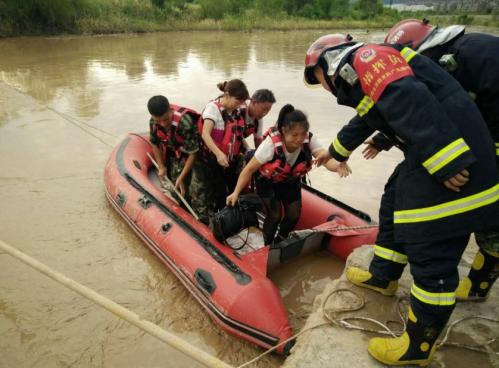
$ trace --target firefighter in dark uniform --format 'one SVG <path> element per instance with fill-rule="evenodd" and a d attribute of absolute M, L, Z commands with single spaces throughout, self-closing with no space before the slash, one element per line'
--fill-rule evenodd
<path fill-rule="evenodd" d="M 427 56 L 447 70 L 462 86 L 474 100 L 484 119 L 494 140 L 497 163 L 499 168 L 499 37 L 480 33 L 465 33 L 465 27 L 458 25 L 441 28 L 429 24 L 428 20 L 406 19 L 396 24 L 388 33 L 385 39 L 385 43 L 406 45 Z M 460 281 L 456 294 L 457 300 L 485 300 L 491 288 L 499 274 L 499 228 L 488 231 L 475 233 L 475 237 L 480 248 L 477 253 L 471 269 L 467 277 Z M 373 139 L 382 148 L 388 148 L 378 136 Z"/>
<path fill-rule="evenodd" d="M 373 357 L 386 364 L 398 365 L 411 364 L 429 364 L 436 346 L 435 341 L 449 319 L 455 304 L 455 290 L 459 282 L 457 265 L 468 242 L 470 233 L 499 225 L 499 188 L 494 146 L 479 111 L 456 81 L 430 60 L 405 47 L 355 43 L 350 36 L 328 35 L 318 39 L 310 46 L 305 59 L 305 79 L 310 84 L 320 84 L 335 95 L 338 103 L 355 108 L 358 113 L 337 135 L 327 153 L 318 158 L 318 164 L 332 157 L 339 161 L 346 161 L 353 150 L 376 131 L 384 133 L 403 150 L 405 158 L 397 167 L 386 184 L 380 207 L 380 229 L 375 248 L 375 254 L 369 271 L 353 268 L 346 271 L 350 281 L 361 282 L 388 295 L 394 295 L 404 264 L 410 263 L 414 282 L 411 289 L 411 303 L 406 331 L 398 338 L 374 338 L 369 343 L 368 351 Z M 391 259 L 392 268 L 379 263 L 378 259 Z"/>

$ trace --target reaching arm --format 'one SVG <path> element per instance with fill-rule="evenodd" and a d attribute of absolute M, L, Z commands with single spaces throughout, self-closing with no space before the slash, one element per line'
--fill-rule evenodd
<path fill-rule="evenodd" d="M 201 137 L 207 146 L 210 150 L 216 157 L 219 164 L 224 167 L 228 167 L 229 165 L 228 160 L 226 156 L 218 147 L 211 136 L 211 133 L 213 129 L 215 124 L 213 120 L 209 119 L 204 119 L 202 133 Z"/>
<path fill-rule="evenodd" d="M 357 115 L 349 121 L 347 125 L 343 126 L 335 139 L 334 139 L 329 148 L 329 152 L 330 156 L 341 162 L 346 161 L 354 150 L 368 138 L 374 131 L 361 117 Z"/>
<path fill-rule="evenodd" d="M 373 159 L 383 150 L 389 151 L 394 145 L 394 142 L 389 139 L 386 135 L 381 132 L 366 140 L 364 143 L 366 145 L 363 150 L 362 153 L 365 159 L 370 160 L 368 159 Z"/>
<path fill-rule="evenodd" d="M 340 177 L 347 177 L 352 171 L 346 161 L 342 162 L 339 162 L 333 158 L 328 159 L 323 165 L 328 170 L 333 172 L 337 172 Z M 317 158 L 320 157 L 324 157 L 328 154 L 327 150 L 326 150 L 322 148 L 312 153 L 314 154 L 312 155 Z"/>
<path fill-rule="evenodd" d="M 351 119 L 348 124 L 343 126 L 337 136 L 330 145 L 327 151 L 321 151 L 321 153 L 316 156 L 316 165 L 321 166 L 333 158 L 337 161 L 342 162 L 348 160 L 353 150 L 365 141 L 374 131 L 359 115 L 357 115 Z"/>
<path fill-rule="evenodd" d="M 227 198 L 226 203 L 231 206 L 235 205 L 240 194 L 243 189 L 246 188 L 251 179 L 252 176 L 262 165 L 254 156 L 244 168 L 240 174 L 235 188 L 233 193 L 230 194 Z"/>
<path fill-rule="evenodd" d="M 378 152 L 384 150 L 389 151 L 395 144 L 393 141 L 384 134 L 380 132 L 379 132 L 371 138 L 373 146 Z"/>
<path fill-rule="evenodd" d="M 164 164 L 161 151 L 157 145 L 151 143 L 152 148 L 154 157 L 156 161 L 158 164 L 159 169 L 158 170 L 158 176 L 161 177 L 165 176 L 166 174 L 166 168 Z"/>
<path fill-rule="evenodd" d="M 176 181 L 175 186 L 176 188 L 180 190 L 181 195 L 184 196 L 186 191 L 184 183 L 185 178 L 189 173 L 191 170 L 193 165 L 196 158 L 196 153 L 193 153 L 189 154 L 187 159 L 181 172 Z"/>

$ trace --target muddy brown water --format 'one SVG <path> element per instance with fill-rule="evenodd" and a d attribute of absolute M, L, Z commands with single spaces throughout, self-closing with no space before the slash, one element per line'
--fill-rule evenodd
<path fill-rule="evenodd" d="M 60 272 L 87 286 L 230 364 L 239 365 L 259 354 L 261 350 L 222 332 L 173 275 L 149 250 L 107 203 L 103 185 L 103 168 L 111 149 L 129 132 L 146 131 L 148 120 L 146 102 L 151 95 L 164 94 L 173 102 L 200 110 L 206 102 L 218 95 L 216 83 L 231 78 L 243 78 L 251 91 L 260 88 L 272 88 L 278 102 L 265 120 L 265 127 L 272 125 L 282 104 L 291 103 L 308 114 L 314 132 L 326 147 L 340 128 L 353 114 L 353 109 L 337 106 L 332 97 L 322 90 L 305 88 L 302 76 L 304 54 L 309 44 L 325 31 L 257 32 L 253 33 L 191 32 L 91 37 L 14 38 L 0 40 L 0 238 Z M 0 367 L 195 367 L 194 361 L 7 255 L 0 252 Z M 313 186 L 377 218 L 378 204 L 385 180 L 402 155 L 394 150 L 368 162 L 357 151 L 351 158 L 352 176 L 342 180 L 323 169 L 316 169 L 310 174 Z M 292 262 L 271 274 L 282 293 L 294 329 L 301 327 L 314 299 L 325 283 L 342 273 L 343 263 L 325 252 Z M 352 34 L 361 41 L 381 41 L 385 33 L 359 31 Z M 278 367 L 283 359 L 270 355 L 254 366 Z"/>

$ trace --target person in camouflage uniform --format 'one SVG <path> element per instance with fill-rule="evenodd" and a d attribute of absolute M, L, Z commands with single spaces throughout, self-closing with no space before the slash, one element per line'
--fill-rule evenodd
<path fill-rule="evenodd" d="M 150 133 L 149 140 L 152 146 L 154 156 L 159 166 L 158 173 L 160 177 L 166 175 L 174 183 L 176 188 L 192 207 L 203 223 L 208 224 L 209 220 L 209 213 L 207 204 L 206 191 L 204 187 L 205 180 L 201 174 L 203 165 L 201 161 L 196 159 L 200 139 L 196 124 L 199 114 L 190 109 L 170 104 L 167 98 L 163 96 L 153 96 L 148 102 L 148 108 L 151 118 L 149 123 Z"/>

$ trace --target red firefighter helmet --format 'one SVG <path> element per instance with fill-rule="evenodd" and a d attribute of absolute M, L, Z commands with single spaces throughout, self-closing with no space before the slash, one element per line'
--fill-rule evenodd
<path fill-rule="evenodd" d="M 429 20 L 425 19 L 421 20 L 413 19 L 407 19 L 399 22 L 391 28 L 385 39 L 385 43 L 392 44 L 400 44 L 407 45 L 416 51 L 422 43 L 437 30 L 438 27 L 432 26 L 429 24 Z"/>
<path fill-rule="evenodd" d="M 305 81 L 309 84 L 319 84 L 319 81 L 315 77 L 313 72 L 315 67 L 318 63 L 324 52 L 335 48 L 344 45 L 354 44 L 353 39 L 351 35 L 335 34 L 329 34 L 320 37 L 315 41 L 311 44 L 306 53 L 305 62 L 305 72 L 304 70 Z"/>

